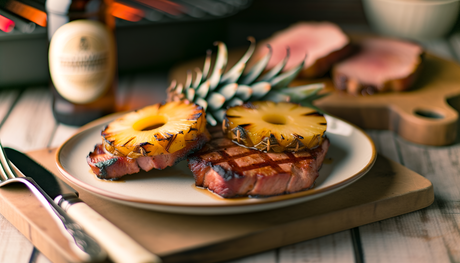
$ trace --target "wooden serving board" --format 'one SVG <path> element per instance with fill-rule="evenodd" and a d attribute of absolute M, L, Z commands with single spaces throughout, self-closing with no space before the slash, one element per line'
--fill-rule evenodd
<path fill-rule="evenodd" d="M 453 61 L 446 60 L 430 54 L 426 54 L 420 76 L 410 91 L 385 93 L 368 96 L 356 96 L 336 91 L 330 78 L 325 78 L 313 80 L 295 80 L 291 85 L 296 86 L 304 84 L 324 82 L 329 95 L 316 101 L 316 105 L 329 114 L 348 121 L 364 129 L 372 129 L 391 130 L 408 141 L 420 144 L 438 146 L 451 144 L 455 142 L 457 135 L 457 123 L 459 118 L 460 102 L 460 65 Z M 204 57 L 178 65 L 170 71 L 170 80 L 174 79 L 184 84 L 187 70 L 192 70 L 197 67 L 202 69 Z M 238 49 L 229 51 L 228 68 L 240 59 L 245 50 Z"/>
<path fill-rule="evenodd" d="M 90 206 L 146 248 L 161 257 L 164 262 L 213 262 L 240 257 L 341 231 L 424 208 L 430 205 L 434 199 L 433 187 L 430 181 L 418 174 L 382 156 L 378 156 L 376 163 L 364 177 L 346 188 L 315 200 L 275 210 L 245 214 L 208 216 L 169 214 L 130 207 L 102 199 L 80 189 L 80 197 Z M 53 262 L 74 262 L 78 261 L 52 219 L 31 193 L 21 185 L 0 188 L 0 212 L 17 228 L 46 256 Z M 55 163 L 55 149 L 51 150 L 47 149 L 28 153 L 33 158 L 61 178 Z"/>
<path fill-rule="evenodd" d="M 438 146 L 451 144 L 455 142 L 457 135 L 457 124 L 459 117 L 458 111 L 460 107 L 460 66 L 456 62 L 443 59 L 427 53 L 421 73 L 413 88 L 409 91 L 384 93 L 371 96 L 354 96 L 338 92 L 333 90 L 333 85 L 329 79 L 325 81 L 328 90 L 332 90 L 332 94 L 318 101 L 317 105 L 328 113 L 351 122 L 364 129 L 384 129 L 393 131 L 406 140 L 420 144 Z"/>

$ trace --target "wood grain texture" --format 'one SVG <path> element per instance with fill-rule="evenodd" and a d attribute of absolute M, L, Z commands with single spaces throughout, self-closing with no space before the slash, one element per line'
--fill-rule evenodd
<path fill-rule="evenodd" d="M 28 262 L 33 249 L 33 246 L 30 241 L 9 222 L 2 213 L 0 216 L 0 263 L 10 263 L 12 259 L 16 262 Z M 17 113 L 9 112 L 15 104 L 24 105 L 19 102 L 16 102 L 21 92 L 20 90 L 5 90 L 0 93 L 0 118 L 3 124 L 1 129 L 0 134 L 10 134 L 9 138 L 4 138 L 0 136 L 2 142 L 7 144 L 11 142 L 10 140 L 15 141 L 22 141 L 25 139 L 18 135 L 11 125 L 11 118 L 17 118 L 21 119 L 23 117 L 14 117 Z M 10 133 L 8 129 L 12 129 Z M 49 140 L 49 137 L 44 139 Z M 13 117 L 9 116 L 13 115 Z"/>
<path fill-rule="evenodd" d="M 339 262 L 348 263 L 356 262 L 353 250 L 353 244 L 349 241 L 352 239 L 350 231 L 343 231 L 338 233 L 295 244 L 281 248 L 279 254 L 279 262 L 286 262 L 299 263 L 304 262 Z"/>
<path fill-rule="evenodd" d="M 12 258 L 19 262 L 28 262 L 31 251 L 32 253 L 33 246 L 13 225 L 2 216 L 0 216 L 0 237 L 1 235 L 0 244 L 0 263 L 10 263 Z"/>
<path fill-rule="evenodd" d="M 0 263 L 8 263 L 12 259 L 17 259 L 18 261 L 27 262 L 29 258 L 29 254 L 32 252 L 33 246 L 3 215 L 0 215 Z M 19 94 L 19 90 L 5 90 L 0 93 L 0 119 L 2 123 L 7 116 L 12 106 L 16 100 Z"/>
<path fill-rule="evenodd" d="M 23 151 L 27 151 L 46 148 L 51 140 L 52 135 L 54 132 L 56 125 L 51 109 L 51 94 L 48 88 L 29 88 L 24 91 L 6 120 L 3 124 L 0 131 L 0 137 L 4 146 L 8 146 Z"/>
<path fill-rule="evenodd" d="M 21 92 L 18 90 L 5 90 L 0 93 L 0 120 L 4 120 L 7 115 Z"/>
<path fill-rule="evenodd" d="M 152 263 L 161 263 L 161 260 L 155 255 L 133 240 L 125 233 L 113 225 L 103 217 L 96 212 L 84 202 L 81 202 L 74 204 L 66 210 L 69 216 L 84 230 L 92 235 L 93 237 L 102 247 L 106 251 L 109 258 L 116 262 L 122 262 L 143 263 L 147 262 Z"/>
<path fill-rule="evenodd" d="M 431 204 L 433 199 L 431 183 L 419 175 L 383 157 L 379 156 L 374 168 L 365 176 L 350 186 L 327 196 L 308 202 L 276 210 L 247 214 L 219 216 L 199 216 L 168 214 L 128 207 L 99 198 L 81 189 L 80 197 L 95 210 L 148 249 L 162 257 L 165 262 L 213 262 L 252 254 L 345 230 L 423 208 Z M 298 246 L 310 246 L 318 250 L 317 259 L 322 252 L 331 252 L 330 259 L 344 256 L 342 251 L 348 251 L 347 258 L 351 261 L 350 243 L 340 241 L 349 239 L 349 231 L 300 245 Z M 52 151 L 37 151 L 28 153 L 51 171 L 57 172 Z M 293 253 L 280 251 L 288 257 Z M 199 225 L 206 226 L 206 232 L 202 229 Z"/>
<path fill-rule="evenodd" d="M 63 124 L 58 124 L 55 130 L 50 143 L 47 147 L 52 148 L 56 148 L 63 144 L 67 139 L 71 136 L 76 133 L 79 127 L 65 125 Z"/>
<path fill-rule="evenodd" d="M 363 226 L 359 228 L 366 262 L 456 262 L 460 261 L 459 254 L 460 231 L 458 227 L 459 217 L 458 200 L 460 200 L 458 182 L 459 145 L 448 147 L 427 147 L 411 143 L 385 131 L 373 131 L 369 133 L 373 139 L 379 152 L 389 156 L 394 156 L 400 162 L 431 180 L 434 186 L 435 202 L 428 208 L 395 218 Z"/>
<path fill-rule="evenodd" d="M 436 199 L 433 205 L 432 209 L 428 209 L 426 214 L 422 215 L 418 225 L 425 231 L 422 236 L 429 245 L 435 249 L 429 250 L 425 250 L 423 254 L 433 257 L 439 256 L 448 257 L 451 262 L 456 262 L 460 261 L 460 231 L 459 227 L 460 217 L 460 205 L 459 207 L 460 195 L 459 172 L 460 148 L 458 144 L 454 147 L 430 149 L 431 150 L 424 149 L 416 145 L 405 144 L 404 142 L 399 142 L 401 145 L 402 160 L 404 164 L 417 170 L 427 178 L 433 181 Z M 422 226 L 426 221 L 433 222 L 437 227 L 435 228 L 427 228 Z M 413 158 L 414 154 L 417 154 L 418 158 Z"/>
<path fill-rule="evenodd" d="M 41 251 L 53 262 L 77 262 L 78 258 L 73 252 L 69 246 L 66 238 L 60 231 L 53 218 L 47 213 L 45 209 L 30 191 L 26 187 L 21 184 L 17 184 L 0 188 L 0 197 L 2 201 L 0 207 L 0 213 L 10 222 L 33 244 Z M 30 252 L 27 256 L 30 257 Z M 40 220 L 35 219 L 40 218 Z"/>

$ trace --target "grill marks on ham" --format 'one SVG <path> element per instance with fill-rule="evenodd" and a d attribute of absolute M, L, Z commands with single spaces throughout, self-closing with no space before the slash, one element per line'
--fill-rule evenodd
<path fill-rule="evenodd" d="M 145 171 L 149 171 L 153 169 L 163 169 L 167 167 L 172 166 L 176 163 L 186 158 L 188 154 L 201 148 L 206 142 L 210 140 L 210 136 L 208 132 L 204 132 L 194 142 L 190 143 L 183 149 L 170 154 L 159 155 L 153 157 L 147 156 L 134 159 L 123 156 L 115 156 L 105 151 L 102 144 L 97 144 L 94 149 L 87 157 L 87 162 L 96 176 L 101 179 L 113 180 L 117 180 L 126 175 L 131 174 L 138 173 L 141 169 Z"/>
<path fill-rule="evenodd" d="M 329 147 L 329 141 L 327 137 L 320 146 L 313 150 L 309 151 L 277 153 L 266 153 L 236 145 L 230 140 L 224 137 L 219 128 L 214 127 L 213 139 L 208 143 L 210 137 L 209 133 L 205 133 L 193 144 L 182 150 L 172 154 L 153 157 L 142 157 L 134 159 L 122 156 L 115 156 L 105 151 L 102 144 L 97 144 L 94 149 L 87 157 L 87 161 L 94 173 L 99 179 L 117 180 L 128 174 L 138 173 L 141 169 L 147 171 L 154 168 L 163 169 L 184 159 L 190 153 L 202 147 L 200 151 L 189 155 L 189 167 L 194 174 L 196 186 L 204 187 L 221 196 L 227 198 L 243 196 L 269 196 L 297 192 L 311 188 L 319 175 L 319 171 Z"/>
<path fill-rule="evenodd" d="M 319 170 L 324 159 L 329 146 L 329 139 L 324 140 L 323 144 L 311 151 L 305 151 L 293 153 L 288 152 L 282 153 L 265 153 L 236 145 L 228 139 L 223 137 L 222 133 L 218 131 L 213 134 L 213 139 L 208 143 L 199 151 L 189 156 L 189 167 L 194 174 L 196 186 L 202 187 L 206 188 L 219 195 L 226 198 L 245 196 L 270 196 L 296 192 L 311 188 L 319 174 Z"/>
<path fill-rule="evenodd" d="M 337 89 L 346 91 L 351 94 L 371 95 L 375 93 L 389 91 L 401 91 L 409 89 L 414 82 L 422 62 L 423 52 L 422 47 L 414 43 L 401 40 L 382 38 L 367 38 L 360 41 L 360 51 L 354 55 L 335 65 L 332 71 L 334 84 Z"/>

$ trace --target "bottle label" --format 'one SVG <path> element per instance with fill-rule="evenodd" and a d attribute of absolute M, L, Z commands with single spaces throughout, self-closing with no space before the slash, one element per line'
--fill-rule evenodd
<path fill-rule="evenodd" d="M 49 51 L 49 67 L 50 73 L 54 86 L 61 96 L 71 102 L 79 104 L 89 103 L 97 99 L 105 94 L 112 84 L 114 78 L 116 59 L 114 38 L 110 30 L 103 24 L 99 22 L 90 20 L 76 20 L 62 26 L 56 31 L 51 40 Z"/>

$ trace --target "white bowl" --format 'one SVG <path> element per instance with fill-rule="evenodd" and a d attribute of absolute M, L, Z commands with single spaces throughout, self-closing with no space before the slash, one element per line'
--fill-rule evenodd
<path fill-rule="evenodd" d="M 363 0 L 363 5 L 366 16 L 371 26 L 379 33 L 385 35 L 416 40 L 423 40 L 439 38 L 444 36 L 451 30 L 455 23 L 459 12 L 460 0 Z"/>

